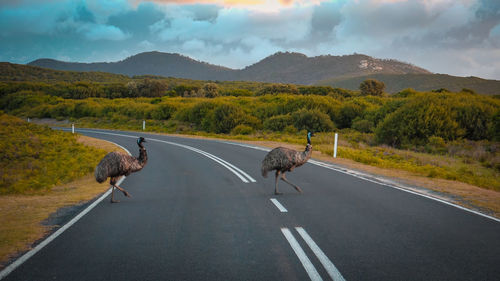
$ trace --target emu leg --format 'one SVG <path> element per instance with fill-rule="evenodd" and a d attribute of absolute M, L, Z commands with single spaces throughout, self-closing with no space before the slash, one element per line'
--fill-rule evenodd
<path fill-rule="evenodd" d="M 128 197 L 131 197 L 129 193 L 125 190 L 117 185 L 114 185 L 116 188 L 123 192 L 124 195 Z"/>
<path fill-rule="evenodd" d="M 111 178 L 110 181 L 111 186 L 112 190 L 111 201 L 109 202 L 113 203 L 117 203 L 121 201 L 119 201 L 114 199 L 114 190 L 116 186 L 116 178 Z"/>
<path fill-rule="evenodd" d="M 300 187 L 288 181 L 285 176 L 285 173 L 282 173 L 281 175 L 281 179 L 292 186 L 300 193 L 302 193 L 302 191 Z"/>
<path fill-rule="evenodd" d="M 112 190 L 111 201 L 109 202 L 113 203 L 117 203 L 121 201 L 115 200 L 114 199 L 114 190 L 115 186 L 113 184 L 112 186 Z"/>
<path fill-rule="evenodd" d="M 277 188 L 279 176 L 280 175 L 280 171 L 278 170 L 277 169 L 275 176 L 275 190 L 274 194 L 277 195 L 283 194 L 279 192 L 278 191 L 278 186 Z"/>

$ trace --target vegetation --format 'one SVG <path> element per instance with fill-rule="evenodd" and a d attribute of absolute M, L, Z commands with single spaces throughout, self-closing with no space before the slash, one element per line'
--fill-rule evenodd
<path fill-rule="evenodd" d="M 201 81 L 151 76 L 123 77 L 113 82 L 78 81 L 70 82 L 52 81 L 36 82 L 16 81 L 0 82 L 0 109 L 18 117 L 68 119 L 81 125 L 108 128 L 137 129 L 143 120 L 147 120 L 149 130 L 161 132 L 210 135 L 223 134 L 255 139 L 282 138 L 294 141 L 307 129 L 331 135 L 332 131 L 340 131 L 343 138 L 351 140 L 342 147 L 338 155 L 371 165 L 402 169 L 428 176 L 460 180 L 492 189 L 500 189 L 497 180 L 486 181 L 477 179 L 485 176 L 498 178 L 500 157 L 498 148 L 500 121 L 500 102 L 498 98 L 477 94 L 470 90 L 453 92 L 443 89 L 427 92 L 419 92 L 408 88 L 393 95 L 381 94 L 384 84 L 369 79 L 360 85 L 361 93 L 328 86 L 307 86 L 246 82 Z M 418 160 L 423 157 L 408 153 L 430 154 L 450 158 L 449 162 L 467 163 L 467 165 L 434 165 L 436 161 Z M 330 154 L 329 148 L 323 148 L 324 152 Z"/>
<path fill-rule="evenodd" d="M 47 127 L 31 124 L 15 117 L 0 113 L 0 194 L 45 192 L 54 186 L 83 176 L 93 171 L 94 167 L 104 155 L 104 151 L 85 146 L 76 142 L 76 136 L 58 131 L 54 131 Z"/>
<path fill-rule="evenodd" d="M 360 85 L 361 96 L 362 95 L 366 95 L 381 96 L 383 93 L 385 88 L 385 84 L 384 83 L 374 79 L 370 79 L 363 81 Z"/>

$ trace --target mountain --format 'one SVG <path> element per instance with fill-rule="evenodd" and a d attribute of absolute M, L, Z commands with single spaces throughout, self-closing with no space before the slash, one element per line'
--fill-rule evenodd
<path fill-rule="evenodd" d="M 382 60 L 359 54 L 340 56 L 334 56 L 328 55 L 324 56 L 308 57 L 299 53 L 284 53 L 280 52 L 270 56 L 238 72 L 237 80 L 246 80 L 266 82 L 295 83 L 293 84 L 314 84 L 320 81 L 337 77 L 352 77 L 368 75 L 377 73 L 392 74 L 413 74 L 420 73 L 431 74 L 427 70 L 408 64 L 393 60 Z"/>
<path fill-rule="evenodd" d="M 105 63 L 75 63 L 65 62 L 49 59 L 39 59 L 29 63 L 29 65 L 61 70 L 84 71 L 98 71 L 129 75 L 154 75 L 203 80 L 239 80 L 265 82 L 273 82 L 303 84 L 312 84 L 319 81 L 340 76 L 347 76 L 352 77 L 377 73 L 392 74 L 421 73 L 431 73 L 426 70 L 404 63 L 393 60 L 380 60 L 365 55 L 333 56 L 326 56 L 308 57 L 299 53 L 279 52 L 241 70 L 237 70 L 197 61 L 183 55 L 157 52 L 147 52 L 135 55 L 121 61 Z"/>
<path fill-rule="evenodd" d="M 84 71 L 100 71 L 131 76 L 138 75 L 154 75 L 201 80 L 238 81 L 249 81 L 279 83 L 288 83 L 308 85 L 329 85 L 358 91 L 361 82 L 369 78 L 378 79 L 386 84 L 388 92 L 396 92 L 406 88 L 411 88 L 422 91 L 444 88 L 457 91 L 466 88 L 485 94 L 500 94 L 500 81 L 469 77 L 459 77 L 441 74 L 434 74 L 422 68 L 406 63 L 395 60 L 383 60 L 360 54 L 340 56 L 327 55 L 311 57 L 299 53 L 283 52 L 276 53 L 256 63 L 242 69 L 233 69 L 198 61 L 179 54 L 156 52 L 148 52 L 135 55 L 121 61 L 105 63 L 75 63 L 65 62 L 49 59 L 41 59 L 33 61 L 28 65 L 61 70 Z"/>
<path fill-rule="evenodd" d="M 138 54 L 118 62 L 80 63 L 63 62 L 51 59 L 39 59 L 29 63 L 28 65 L 60 70 L 83 71 L 97 71 L 128 75 L 128 76 L 141 75 L 154 75 L 202 80 L 218 80 L 234 70 L 227 68 L 197 61 L 185 56 L 175 54 L 156 52 L 147 52 Z"/>

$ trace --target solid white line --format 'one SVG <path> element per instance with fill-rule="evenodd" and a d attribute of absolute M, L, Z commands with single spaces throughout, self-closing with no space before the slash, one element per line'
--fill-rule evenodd
<path fill-rule="evenodd" d="M 321 263 L 322 264 L 333 281 L 345 281 L 345 280 L 341 274 L 335 266 L 318 246 L 314 241 L 302 227 L 295 227 L 295 228 L 307 244 L 318 258 Z"/>
<path fill-rule="evenodd" d="M 406 192 L 432 200 L 472 213 L 495 221 L 500 223 L 500 219 L 485 214 L 441 199 L 428 195 L 416 192 L 411 190 L 407 187 L 390 181 L 387 183 L 383 183 L 388 181 L 384 179 L 368 175 L 361 172 L 356 171 L 343 168 L 336 167 L 335 165 L 322 162 L 310 159 L 308 162 L 312 164 L 342 173 L 364 180 L 380 185 L 385 186 L 396 189 Z M 264 151 L 270 151 L 270 149 L 243 144 L 233 142 L 221 141 L 220 142 L 254 149 Z M 377 181 L 370 179 L 369 177 L 377 178 Z"/>
<path fill-rule="evenodd" d="M 281 230 L 283 234 L 301 262 L 307 273 L 312 281 L 323 280 L 301 247 L 293 235 L 288 228 L 281 228 Z"/>
<path fill-rule="evenodd" d="M 276 199 L 275 198 L 271 198 L 270 200 L 280 211 L 281 212 L 288 212 L 286 208 Z"/>
<path fill-rule="evenodd" d="M 214 155 L 199 149 L 190 146 L 168 141 L 161 140 L 152 138 L 148 138 L 148 140 L 160 142 L 169 144 L 185 148 L 203 155 L 215 161 L 223 166 L 229 170 L 239 178 L 245 183 L 252 182 L 256 182 L 256 180 L 240 169 L 232 164 Z M 136 136 L 106 132 L 98 131 L 91 130 L 79 129 L 76 131 L 85 132 L 112 135 L 133 138 L 138 137 Z"/>
<path fill-rule="evenodd" d="M 34 248 L 29 251 L 15 261 L 0 272 L 0 280 L 4 278 L 14 270 L 34 255 L 51 242 L 85 215 L 104 199 L 111 193 L 111 188 L 102 195 L 86 208 L 71 220 L 62 227 L 53 233 L 40 243 Z M 110 141 L 107 141 L 123 149 L 130 155 L 132 154 L 126 149 L 122 146 Z M 119 186 L 124 181 L 126 177 L 124 175 L 117 183 Z"/>

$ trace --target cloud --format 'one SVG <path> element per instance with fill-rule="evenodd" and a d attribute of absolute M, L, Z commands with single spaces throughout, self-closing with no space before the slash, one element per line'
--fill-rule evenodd
<path fill-rule="evenodd" d="M 84 35 L 86 39 L 93 41 L 100 40 L 107 40 L 118 41 L 123 40 L 130 37 L 117 27 L 110 25 L 105 25 L 94 24 L 90 25 L 82 26 L 81 30 Z"/>
<path fill-rule="evenodd" d="M 329 1 L 311 0 L 209 0 L 195 1 L 173 0 L 169 1 L 99 0 L 25 0 L 21 1 L 3 1 L 0 5 L 0 58 L 16 62 L 24 62 L 41 57 L 70 58 L 74 61 L 107 61 L 123 59 L 139 52 L 155 50 L 185 54 L 197 59 L 236 68 L 244 67 L 278 51 L 299 51 L 311 56 L 326 54 L 342 55 L 356 52 L 382 58 L 393 58 L 413 63 L 435 72 L 500 79 L 499 61 L 500 37 L 500 2 L 496 0 L 341 0 Z"/>

